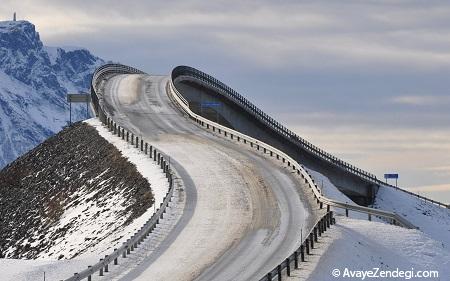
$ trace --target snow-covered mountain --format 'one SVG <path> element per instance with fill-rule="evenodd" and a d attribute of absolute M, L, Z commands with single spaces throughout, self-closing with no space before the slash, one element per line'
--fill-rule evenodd
<path fill-rule="evenodd" d="M 39 35 L 32 23 L 25 21 L 2 21 L 0 25 L 0 169 L 50 136 L 60 131 L 67 123 L 69 119 L 69 107 L 66 101 L 66 93 L 86 91 L 89 89 L 90 77 L 95 68 L 103 64 L 103 60 L 93 55 L 87 49 L 45 47 L 41 41 Z M 86 118 L 86 106 L 79 105 L 72 108 L 72 120 L 80 120 Z"/>

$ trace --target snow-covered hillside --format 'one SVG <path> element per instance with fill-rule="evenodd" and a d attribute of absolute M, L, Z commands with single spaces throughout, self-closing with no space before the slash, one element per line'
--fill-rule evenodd
<path fill-rule="evenodd" d="M 48 280 L 61 280 L 85 269 L 87 265 L 93 264 L 119 246 L 135 233 L 154 213 L 155 207 L 160 205 L 169 187 L 169 183 L 159 165 L 133 145 L 112 134 L 96 119 L 91 119 L 83 123 L 77 123 L 50 138 L 0 171 L 0 193 L 4 196 L 0 197 L 0 237 L 0 281 L 34 280 L 43 280 L 44 271 Z M 29 260 L 23 258 L 34 258 Z"/>
<path fill-rule="evenodd" d="M 316 266 L 316 268 L 306 280 L 363 280 L 362 277 L 349 277 L 350 271 L 356 276 L 358 271 L 378 271 L 378 276 L 384 271 L 387 277 L 371 278 L 366 276 L 365 280 L 449 280 L 450 272 L 450 253 L 449 249 L 419 230 L 407 229 L 378 222 L 372 222 L 341 217 L 337 217 L 337 222 L 326 235 L 332 240 L 325 245 L 319 245 L 319 247 L 327 247 L 327 249 L 322 249 L 323 253 Z M 415 275 L 424 273 L 418 271 L 437 271 L 438 278 L 421 278 Z M 397 271 L 404 271 L 407 278 L 394 277 Z M 305 280 L 302 278 L 293 278 L 288 280 Z"/>
<path fill-rule="evenodd" d="M 450 210 L 438 206 L 422 200 L 394 188 L 382 186 L 377 193 L 373 207 L 398 213 L 420 228 L 417 230 L 404 228 L 387 224 L 375 217 L 369 222 L 366 215 L 353 212 L 349 212 L 350 218 L 345 218 L 345 211 L 337 208 L 332 208 L 337 215 L 337 224 L 326 234 L 329 240 L 321 244 L 319 251 L 323 254 L 316 265 L 306 269 L 306 273 L 295 273 L 290 280 L 347 280 L 353 278 L 343 275 L 346 269 L 353 272 L 378 269 L 382 271 L 405 271 L 411 276 L 410 280 L 424 280 L 424 278 L 417 278 L 413 276 L 421 270 L 437 270 L 440 278 L 431 278 L 435 280 L 447 280 L 450 275 Z M 327 177 L 317 172 L 308 170 L 317 183 L 318 182 L 323 194 L 330 198 L 351 204 L 355 204 L 332 184 Z M 339 270 L 340 276 L 332 276 L 333 270 Z M 397 280 L 400 278 L 378 278 L 382 280 Z M 356 277 L 352 279 L 362 279 Z"/>
<path fill-rule="evenodd" d="M 50 136 L 60 131 L 69 119 L 68 105 L 66 101 L 66 94 L 72 92 L 88 91 L 92 72 L 103 63 L 101 59 L 92 55 L 89 51 L 82 49 L 67 49 L 44 46 L 34 25 L 26 21 L 5 21 L 0 23 L 0 169 Z M 76 106 L 74 109 L 73 120 L 85 119 L 86 114 L 86 106 Z"/>

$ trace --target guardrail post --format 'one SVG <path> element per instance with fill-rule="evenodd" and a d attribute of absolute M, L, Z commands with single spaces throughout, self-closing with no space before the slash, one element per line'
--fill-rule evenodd
<path fill-rule="evenodd" d="M 258 143 L 257 148 L 258 152 L 260 147 Z"/>
<path fill-rule="evenodd" d="M 303 243 L 300 247 L 301 261 L 304 262 L 305 260 L 305 247 Z M 309 249 L 307 253 L 309 254 Z M 307 242 L 306 244 L 308 244 Z"/>
<path fill-rule="evenodd" d="M 114 260 L 114 265 L 117 265 L 118 263 L 118 257 L 115 257 Z M 114 251 L 115 253 L 117 249 L 115 247 Z"/>
<path fill-rule="evenodd" d="M 368 220 L 371 221 L 372 220 L 371 215 L 369 212 L 368 216 Z"/>
<path fill-rule="evenodd" d="M 136 137 L 136 141 L 135 146 L 137 149 L 139 146 L 139 137 Z"/>
<path fill-rule="evenodd" d="M 87 279 L 88 281 L 92 281 L 92 279 L 91 274 L 89 274 Z M 92 266 L 88 266 L 88 269 L 92 268 Z"/>
<path fill-rule="evenodd" d="M 105 265 L 104 272 L 109 272 L 109 267 L 107 262 Z M 108 255 L 105 255 L 105 261 L 108 257 Z"/>
<path fill-rule="evenodd" d="M 297 269 L 298 269 L 298 251 L 295 251 L 294 254 L 294 268 Z"/>
<path fill-rule="evenodd" d="M 278 154 L 276 156 L 277 160 L 281 159 L 280 158 Z"/>
<path fill-rule="evenodd" d="M 308 238 L 304 241 L 306 242 L 305 244 L 306 250 L 306 254 L 309 255 L 310 255 L 310 251 L 309 247 L 310 245 L 310 241 L 309 241 L 310 239 Z M 303 259 L 302 261 L 304 261 Z"/>
<path fill-rule="evenodd" d="M 324 208 L 323 207 L 323 202 L 320 202 L 320 209 Z"/>
<path fill-rule="evenodd" d="M 290 259 L 289 256 L 286 260 L 286 264 L 287 276 L 291 276 L 290 267 Z"/>
<path fill-rule="evenodd" d="M 318 223 L 318 236 L 320 237 L 322 234 L 322 227 L 323 217 Z"/>
<path fill-rule="evenodd" d="M 284 164 L 286 161 L 286 160 L 283 156 L 282 161 Z"/>
<path fill-rule="evenodd" d="M 314 249 L 314 234 L 312 233 L 310 233 L 309 237 L 311 249 Z"/>
<path fill-rule="evenodd" d="M 99 270 L 99 276 L 104 276 L 103 272 L 103 268 L 102 266 Z M 102 260 L 104 259 L 100 259 L 100 262 L 104 261 Z"/>
<path fill-rule="evenodd" d="M 227 137 L 227 133 L 228 132 L 224 131 L 224 136 Z"/>
<path fill-rule="evenodd" d="M 129 142 L 129 133 L 127 130 L 126 137 L 126 141 Z"/>
<path fill-rule="evenodd" d="M 270 156 L 272 157 L 273 156 L 273 152 L 271 150 L 270 152 Z"/>
<path fill-rule="evenodd" d="M 117 131 L 118 137 L 121 137 L 121 128 L 122 127 L 118 126 L 118 130 Z"/>
<path fill-rule="evenodd" d="M 282 281 L 281 268 L 281 264 L 277 266 L 277 271 L 278 281 Z"/>
<path fill-rule="evenodd" d="M 349 216 L 349 212 L 348 209 L 345 209 L 346 215 L 347 218 Z"/>
<path fill-rule="evenodd" d="M 334 220 L 333 215 L 333 211 L 330 211 L 330 225 L 333 225 L 335 223 Z"/>
<path fill-rule="evenodd" d="M 158 151 L 157 157 L 157 161 L 158 165 L 160 165 L 161 155 Z"/>
<path fill-rule="evenodd" d="M 272 274 L 270 271 L 267 275 L 268 280 L 271 281 L 272 281 L 273 277 L 272 279 Z"/>
<path fill-rule="evenodd" d="M 243 140 L 245 145 L 247 142 L 247 140 L 244 138 Z"/>
<path fill-rule="evenodd" d="M 148 154 L 148 144 L 146 141 L 145 146 L 145 154 Z"/>
<path fill-rule="evenodd" d="M 327 205 L 327 213 L 330 212 L 330 205 Z"/>
<path fill-rule="evenodd" d="M 122 127 L 122 140 L 126 139 L 125 138 L 124 133 L 124 129 Z"/>
<path fill-rule="evenodd" d="M 145 150 L 144 149 L 144 145 L 142 137 L 141 139 L 141 151 Z"/>
<path fill-rule="evenodd" d="M 318 228 L 316 225 L 313 230 L 314 236 L 314 241 L 317 242 L 318 242 Z"/>

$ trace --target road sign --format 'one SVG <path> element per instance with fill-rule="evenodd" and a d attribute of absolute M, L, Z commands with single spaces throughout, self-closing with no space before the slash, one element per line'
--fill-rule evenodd
<path fill-rule="evenodd" d="M 202 102 L 201 105 L 201 107 L 217 107 L 221 106 L 221 103 L 217 102 Z"/>
<path fill-rule="evenodd" d="M 91 98 L 92 97 L 88 94 L 68 94 L 67 97 L 67 101 L 73 103 L 86 103 L 90 102 Z"/>
<path fill-rule="evenodd" d="M 384 174 L 384 178 L 387 179 L 398 179 L 399 175 L 397 174 Z"/>
<path fill-rule="evenodd" d="M 395 186 L 397 187 L 399 175 L 397 174 L 384 174 L 384 178 L 385 178 L 387 184 L 387 180 L 390 179 L 395 179 Z"/>
<path fill-rule="evenodd" d="M 81 94 L 68 94 L 67 96 L 67 100 L 69 103 L 69 109 L 70 115 L 69 120 L 69 124 L 72 124 L 72 103 L 86 103 L 86 118 L 90 117 L 88 111 L 89 103 L 91 100 L 91 95 L 83 93 Z"/>

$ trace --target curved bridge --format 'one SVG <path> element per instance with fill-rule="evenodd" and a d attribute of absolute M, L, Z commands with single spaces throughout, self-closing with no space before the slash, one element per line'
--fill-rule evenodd
<path fill-rule="evenodd" d="M 263 276 L 298 247 L 303 225 L 305 231 L 313 226 L 321 213 L 311 195 L 305 192 L 307 184 L 280 163 L 268 160 L 265 156 L 254 152 L 246 145 L 229 141 L 209 132 L 191 120 L 180 110 L 179 105 L 167 92 L 171 77 L 148 75 L 130 68 L 117 69 L 106 67 L 95 74 L 93 86 L 94 106 L 101 119 L 111 118 L 119 126 L 132 132 L 141 139 L 151 144 L 170 158 L 171 167 L 178 171 L 185 183 L 186 206 L 179 222 L 162 248 L 153 254 L 151 265 L 131 271 L 123 280 L 148 280 L 149 275 L 154 280 L 246 280 Z M 126 71 L 130 74 L 118 74 Z"/>
<path fill-rule="evenodd" d="M 174 69 L 171 76 L 148 75 L 139 70 L 124 65 L 110 64 L 99 68 L 93 76 L 91 93 L 95 112 L 104 123 L 111 122 L 131 132 L 142 141 L 151 143 L 162 152 L 185 182 L 186 205 L 182 217 L 164 243 L 150 258 L 150 263 L 132 270 L 123 280 L 192 280 L 255 280 L 269 276 L 275 271 L 287 267 L 290 258 L 304 242 L 301 238 L 301 231 L 309 232 L 330 206 L 347 209 L 385 218 L 396 224 L 410 228 L 416 227 L 397 214 L 361 206 L 351 205 L 324 197 L 304 167 L 298 163 L 306 164 L 330 177 L 340 187 L 366 203 L 372 198 L 379 182 L 375 177 L 334 157 L 305 141 L 281 125 L 223 83 L 208 75 L 192 68 L 183 66 Z M 219 103 L 220 111 L 214 108 Z"/>

